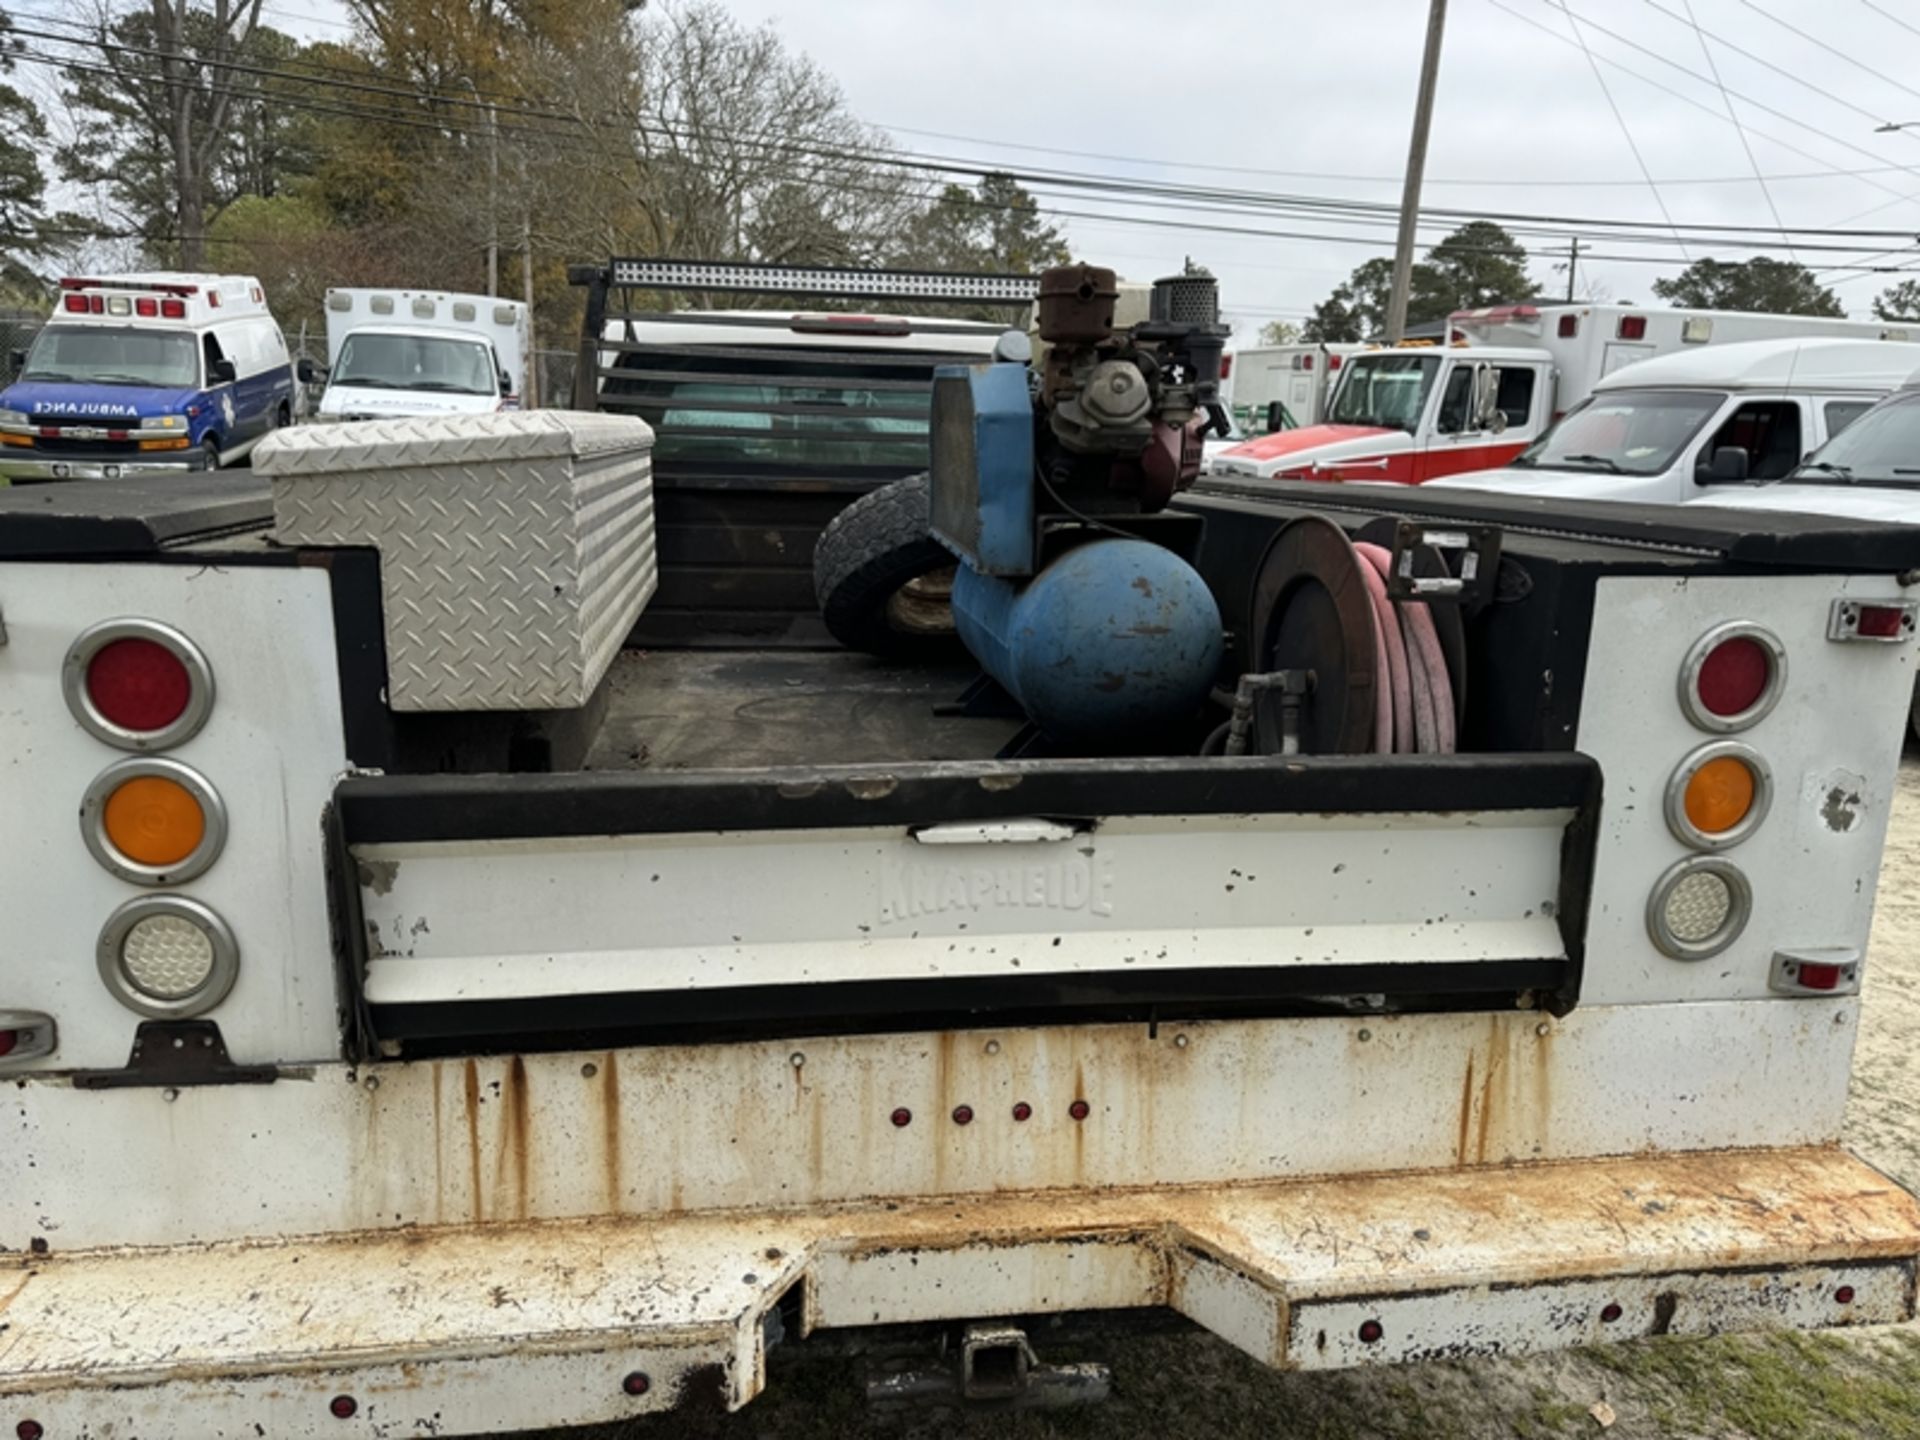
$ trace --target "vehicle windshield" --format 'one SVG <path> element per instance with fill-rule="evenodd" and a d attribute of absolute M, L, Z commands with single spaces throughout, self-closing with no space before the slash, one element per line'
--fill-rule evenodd
<path fill-rule="evenodd" d="M 1334 424 L 1374 426 L 1415 430 L 1442 360 L 1435 354 L 1382 353 L 1357 357 L 1347 362 L 1343 378 L 1328 410 L 1327 421 Z"/>
<path fill-rule="evenodd" d="M 71 382 L 178 389 L 199 388 L 199 348 L 193 336 L 182 332 L 133 327 L 49 325 L 40 332 L 18 377 L 21 381 Z"/>
<path fill-rule="evenodd" d="M 1572 411 L 1511 463 L 1518 467 L 1589 473 L 1597 470 L 1629 475 L 1655 475 L 1666 471 L 1705 424 L 1720 410 L 1727 397 L 1724 393 L 1648 389 L 1597 393 Z"/>
<path fill-rule="evenodd" d="M 1905 392 L 1889 397 L 1834 436 L 1788 478 L 1800 483 L 1851 484 L 1910 488 L 1920 484 L 1920 392 Z"/>
<path fill-rule="evenodd" d="M 331 385 L 486 395 L 499 393 L 490 348 L 486 343 L 462 338 L 417 336 L 360 332 L 347 336 L 330 376 Z"/>

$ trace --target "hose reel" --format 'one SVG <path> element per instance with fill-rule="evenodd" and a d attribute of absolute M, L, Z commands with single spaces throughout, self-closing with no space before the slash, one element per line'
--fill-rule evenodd
<path fill-rule="evenodd" d="M 1457 606 L 1390 597 L 1396 540 L 1395 521 L 1378 519 L 1351 537 L 1330 519 L 1304 515 L 1282 527 L 1265 552 L 1251 591 L 1247 677 L 1242 677 L 1226 739 L 1229 754 L 1246 744 L 1266 754 L 1453 754 L 1464 715 L 1466 660 L 1464 625 Z M 1451 578 L 1446 562 L 1433 546 L 1400 544 L 1411 575 L 1442 582 Z"/>

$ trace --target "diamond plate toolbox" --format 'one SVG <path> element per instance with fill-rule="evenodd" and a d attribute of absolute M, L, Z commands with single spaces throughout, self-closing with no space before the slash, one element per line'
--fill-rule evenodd
<path fill-rule="evenodd" d="M 253 469 L 272 480 L 276 539 L 282 544 L 372 547 L 380 553 L 390 707 L 398 711 L 532 710 L 576 707 L 586 703 L 658 584 L 649 426 L 638 418 L 565 411 L 539 411 L 301 426 L 274 432 L 254 452 Z"/>

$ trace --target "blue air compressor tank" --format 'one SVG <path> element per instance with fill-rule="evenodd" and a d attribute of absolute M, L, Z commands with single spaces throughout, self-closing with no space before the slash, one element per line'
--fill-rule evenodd
<path fill-rule="evenodd" d="M 1067 552 L 1030 581 L 1017 583 L 982 575 L 963 562 L 955 579 L 951 602 L 959 636 L 977 660 L 1020 704 L 1033 724 L 1057 740 L 1112 740 L 1159 729 L 1197 710 L 1215 681 L 1223 653 L 1222 623 L 1217 604 L 1198 572 L 1173 552 L 1149 542 L 1117 538 L 1091 542 Z"/>

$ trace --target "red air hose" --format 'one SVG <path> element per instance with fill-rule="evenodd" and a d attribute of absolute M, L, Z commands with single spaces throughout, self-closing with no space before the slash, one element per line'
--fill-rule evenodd
<path fill-rule="evenodd" d="M 1454 753 L 1457 742 L 1452 687 L 1438 633 L 1427 604 L 1413 600 L 1396 605 L 1386 593 L 1391 554 L 1378 544 L 1355 543 L 1374 612 L 1374 627 L 1384 661 L 1375 668 L 1388 672 L 1376 678 L 1382 702 L 1390 699 L 1391 717 L 1376 719 L 1375 746 L 1376 753 Z M 1376 715 L 1388 707 L 1382 703 Z"/>

